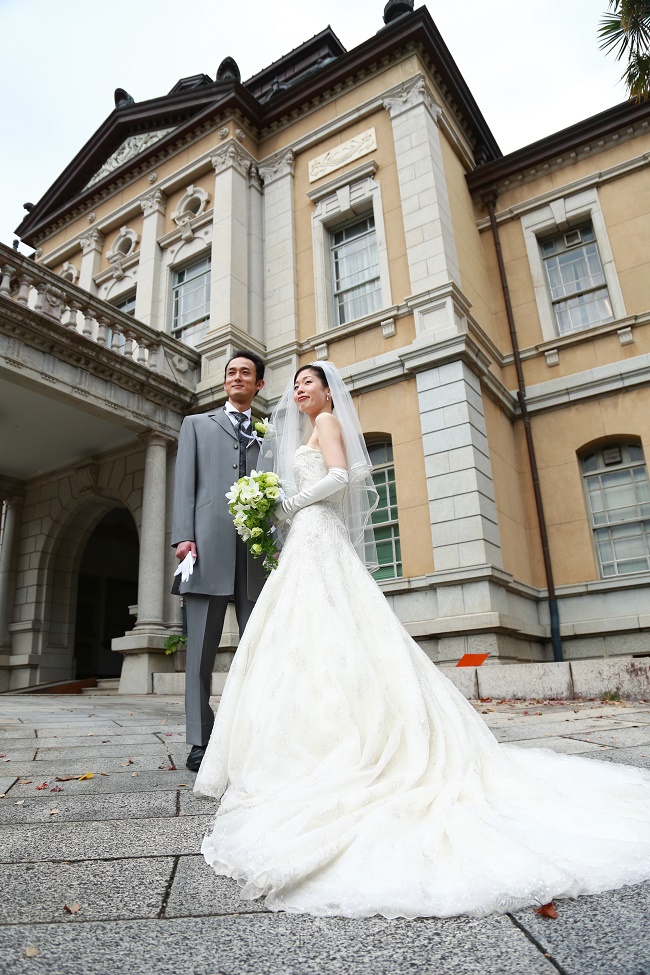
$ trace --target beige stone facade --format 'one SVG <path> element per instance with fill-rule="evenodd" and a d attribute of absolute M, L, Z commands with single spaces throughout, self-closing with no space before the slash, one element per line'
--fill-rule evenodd
<path fill-rule="evenodd" d="M 650 501 L 647 478 L 650 352 L 648 105 L 624 104 L 504 158 L 425 7 L 391 22 L 349 53 L 329 29 L 243 84 L 227 71 L 181 80 L 168 95 L 148 103 L 118 106 L 18 229 L 35 251 L 33 262 L 3 247 L 0 293 L 0 392 L 18 415 L 0 470 L 4 510 L 0 573 L 0 675 L 6 688 L 120 671 L 122 690 L 151 691 L 153 674 L 171 667 L 161 645 L 180 625 L 179 601 L 168 594 L 174 565 L 169 539 L 175 439 L 184 414 L 221 404 L 223 367 L 232 350 L 245 345 L 265 356 L 268 380 L 258 410 L 267 415 L 298 363 L 327 358 L 338 366 L 351 387 L 367 441 L 376 450 L 378 479 L 395 487 L 377 530 L 385 560 L 381 584 L 393 608 L 433 659 L 452 666 L 465 652 L 490 651 L 490 664 L 650 652 Z M 134 593 L 121 633 L 119 606 Z M 549 538 L 545 562 L 540 512 Z M 531 470 L 538 470 L 537 504 Z"/>

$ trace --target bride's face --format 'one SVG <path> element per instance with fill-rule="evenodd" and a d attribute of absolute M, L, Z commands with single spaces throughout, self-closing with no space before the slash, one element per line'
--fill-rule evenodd
<path fill-rule="evenodd" d="M 310 369 L 305 369 L 298 374 L 294 386 L 294 399 L 300 411 L 312 417 L 328 409 L 330 401 L 329 388 L 324 386 L 320 377 Z"/>

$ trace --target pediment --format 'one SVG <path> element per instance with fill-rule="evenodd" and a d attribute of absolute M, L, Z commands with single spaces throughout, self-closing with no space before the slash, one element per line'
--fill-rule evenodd
<path fill-rule="evenodd" d="M 118 148 L 105 162 L 85 185 L 84 190 L 88 189 L 126 163 L 129 162 L 173 131 L 173 127 L 163 128 L 150 132 L 131 135 L 124 139 Z"/>

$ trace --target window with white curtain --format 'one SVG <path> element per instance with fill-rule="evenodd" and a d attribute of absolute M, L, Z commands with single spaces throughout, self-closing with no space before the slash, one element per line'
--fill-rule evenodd
<path fill-rule="evenodd" d="M 593 226 L 589 223 L 540 242 L 550 295 L 559 335 L 565 335 L 614 320 L 614 316 Z"/>
<path fill-rule="evenodd" d="M 388 440 L 367 445 L 373 469 L 373 480 L 378 493 L 378 505 L 372 515 L 372 523 L 379 568 L 372 576 L 377 580 L 382 580 L 402 577 L 402 564 L 395 479 L 392 444 Z"/>
<path fill-rule="evenodd" d="M 642 446 L 631 442 L 622 442 L 615 444 L 608 444 L 582 456 L 581 463 L 595 544 L 602 577 L 608 577 L 650 571 L 650 486 Z"/>
<path fill-rule="evenodd" d="M 377 311 L 381 306 L 381 293 L 377 241 L 374 216 L 370 215 L 329 232 L 332 267 L 332 290 L 334 305 L 335 324 L 340 325 Z"/>
<path fill-rule="evenodd" d="M 211 260 L 209 252 L 198 260 L 172 272 L 172 318 L 171 325 L 173 333 L 178 333 L 192 325 L 208 319 L 210 304 L 210 274 Z"/>

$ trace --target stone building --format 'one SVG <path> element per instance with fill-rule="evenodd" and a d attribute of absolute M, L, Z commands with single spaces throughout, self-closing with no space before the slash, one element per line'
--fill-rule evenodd
<path fill-rule="evenodd" d="M 121 690 L 152 691 L 155 675 L 173 667 L 161 645 L 179 626 L 179 600 L 169 594 L 174 558 L 169 541 L 175 442 L 183 416 L 221 404 L 224 363 L 235 348 L 245 345 L 265 356 L 268 381 L 256 408 L 265 416 L 299 363 L 330 358 L 352 388 L 383 499 L 374 526 L 381 556 L 380 583 L 397 614 L 434 660 L 453 665 L 464 652 L 489 651 L 491 663 L 647 654 L 650 623 L 650 503 L 646 459 L 650 446 L 650 281 L 648 250 L 650 104 L 625 103 L 504 157 L 426 8 L 392 0 L 368 40 L 348 53 L 329 27 L 243 83 L 234 60 L 225 58 L 216 75 L 182 78 L 167 95 L 140 103 L 118 88 L 115 108 L 16 230 L 35 251 L 31 260 L 4 246 L 0 252 L 0 486 L 4 500 L 0 557 L 0 678 L 5 689 L 84 676 L 121 676 Z"/>

